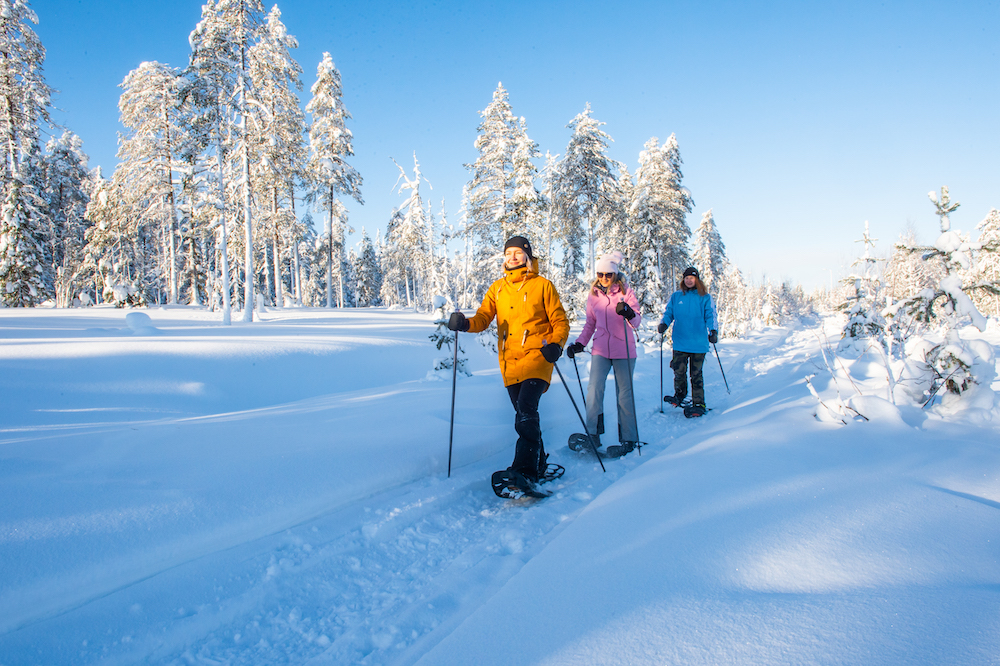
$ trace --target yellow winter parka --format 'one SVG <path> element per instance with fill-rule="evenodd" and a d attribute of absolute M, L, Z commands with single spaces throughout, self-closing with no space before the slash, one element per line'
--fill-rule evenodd
<path fill-rule="evenodd" d="M 532 266 L 509 270 L 489 288 L 476 315 L 469 319 L 469 332 L 480 332 L 487 329 L 493 319 L 497 317 L 499 363 L 505 386 L 510 386 L 532 378 L 538 378 L 550 383 L 553 365 L 545 360 L 540 350 L 547 343 L 556 343 L 564 347 L 569 334 L 569 325 L 556 288 L 548 279 L 541 277 Z"/>

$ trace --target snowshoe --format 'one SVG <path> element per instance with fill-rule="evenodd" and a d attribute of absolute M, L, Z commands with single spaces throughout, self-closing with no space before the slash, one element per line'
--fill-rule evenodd
<path fill-rule="evenodd" d="M 590 439 L 587 434 L 579 433 L 574 433 L 569 437 L 568 444 L 569 448 L 574 451 L 590 451 L 591 449 Z M 597 448 L 601 446 L 598 438 L 593 438 L 597 441 L 593 442 Z"/>
<path fill-rule="evenodd" d="M 539 485 L 547 483 L 563 476 L 565 469 L 563 466 L 549 462 L 544 473 L 539 480 Z"/>
<path fill-rule="evenodd" d="M 551 494 L 538 490 L 537 485 L 515 470 L 509 468 L 493 473 L 491 481 L 492 488 L 498 497 L 509 499 L 534 498 L 545 498 Z"/>
<path fill-rule="evenodd" d="M 700 417 L 705 415 L 709 409 L 703 404 L 692 404 L 684 407 L 684 414 L 686 418 Z"/>
<path fill-rule="evenodd" d="M 682 408 L 686 406 L 686 405 L 690 405 L 690 401 L 684 396 L 677 397 L 673 395 L 668 396 L 664 396 L 663 399 L 664 402 L 678 408 Z"/>
<path fill-rule="evenodd" d="M 608 446 L 605 455 L 608 458 L 619 458 L 636 449 L 636 442 L 626 441 L 616 445 Z"/>

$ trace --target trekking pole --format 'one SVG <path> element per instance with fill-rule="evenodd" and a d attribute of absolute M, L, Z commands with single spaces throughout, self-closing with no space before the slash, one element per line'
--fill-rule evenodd
<path fill-rule="evenodd" d="M 567 394 L 584 428 L 584 432 L 587 433 L 588 439 L 590 441 L 591 447 L 601 466 L 603 471 L 606 472 L 606 469 L 596 447 L 593 436 L 591 436 L 587 428 L 585 420 L 575 402 L 571 393 L 557 364 L 558 363 L 552 363 L 559 376 L 560 380 L 564 386 L 567 392 Z"/>
<path fill-rule="evenodd" d="M 581 392 L 583 406 L 586 410 L 586 401 L 578 368 L 574 355 L 572 359 L 576 373 L 577 378 L 579 387 Z"/>
<path fill-rule="evenodd" d="M 625 336 L 626 356 L 626 367 L 629 380 L 629 386 L 631 397 L 636 438 L 636 447 L 641 457 L 641 447 L 638 430 L 638 418 L 635 400 L 633 379 L 628 356 L 628 330 L 630 322 L 623 316 L 623 332 Z M 635 344 L 636 360 L 636 364 L 638 359 L 637 346 L 637 341 Z"/>
<path fill-rule="evenodd" d="M 663 413 L 663 375 L 663 362 L 662 349 L 665 336 L 665 331 L 661 336 L 659 347 L 660 392 L 658 401 L 660 405 L 659 410 L 662 415 Z"/>
<path fill-rule="evenodd" d="M 457 368 L 459 341 L 458 340 L 458 331 L 454 331 L 455 339 L 455 346 L 453 364 L 453 385 L 451 405 L 451 419 L 449 441 L 448 468 L 448 479 L 450 476 L 452 459 L 454 424 L 455 404 L 457 380 Z"/>
<path fill-rule="evenodd" d="M 717 348 L 713 342 L 712 344 L 714 351 L 715 349 L 715 354 L 720 367 L 720 371 L 722 374 L 727 390 L 727 394 L 731 394 L 731 392 L 727 381 L 725 375 L 718 352 Z"/>

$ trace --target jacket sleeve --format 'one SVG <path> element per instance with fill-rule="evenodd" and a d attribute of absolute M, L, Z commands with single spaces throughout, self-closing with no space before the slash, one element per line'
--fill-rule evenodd
<path fill-rule="evenodd" d="M 634 291 L 630 288 L 626 291 L 624 299 L 637 315 L 631 320 L 630 324 L 632 328 L 637 329 L 640 327 L 642 319 L 639 303 Z"/>
<path fill-rule="evenodd" d="M 484 296 L 482 303 L 477 312 L 473 317 L 469 319 L 469 333 L 477 333 L 486 330 L 496 315 L 496 292 L 498 288 L 496 284 L 493 284 Z"/>
<path fill-rule="evenodd" d="M 567 340 L 569 336 L 569 326 L 566 314 L 555 286 L 550 281 L 544 292 L 544 305 L 549 322 L 552 329 L 554 339 L 547 341 L 557 343 L 560 347 L 565 348 Z"/>
<path fill-rule="evenodd" d="M 673 303 L 674 297 L 672 293 L 666 306 L 664 314 L 661 320 L 661 322 L 665 324 L 669 327 L 674 320 L 673 309 Z"/>

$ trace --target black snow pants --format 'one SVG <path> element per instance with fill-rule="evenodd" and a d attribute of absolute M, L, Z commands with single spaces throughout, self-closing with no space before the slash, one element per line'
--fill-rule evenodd
<path fill-rule="evenodd" d="M 704 405 L 705 401 L 703 372 L 702 372 L 706 354 L 702 353 L 693 353 L 674 351 L 670 366 L 674 373 L 674 396 L 681 400 L 688 395 L 687 382 L 688 366 L 690 366 L 691 382 L 691 391 L 692 405 Z"/>
<path fill-rule="evenodd" d="M 548 383 L 543 380 L 533 378 L 507 387 L 511 402 L 515 409 L 515 429 L 518 435 L 515 451 L 515 456 L 511 468 L 533 481 L 537 481 L 544 474 L 546 467 L 546 456 L 542 442 L 538 407 L 541 395 L 547 390 Z"/>

